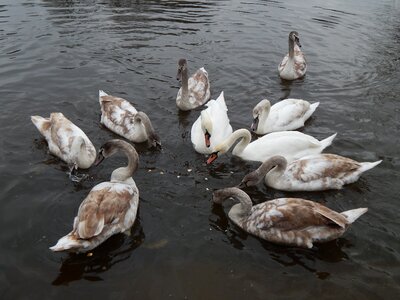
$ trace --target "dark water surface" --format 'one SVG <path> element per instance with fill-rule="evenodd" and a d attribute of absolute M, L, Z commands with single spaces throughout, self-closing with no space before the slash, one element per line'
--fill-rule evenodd
<path fill-rule="evenodd" d="M 115 299 L 311 299 L 393 299 L 400 294 L 400 198 L 399 147 L 400 1 L 256 1 L 24 1 L 2 0 L 0 6 L 0 170 L 0 299 L 84 299 L 102 298 Z M 369 207 L 369 212 L 358 220 L 342 238 L 309 250 L 275 245 L 248 235 L 227 220 L 227 207 L 212 205 L 211 190 L 237 184 L 244 175 L 258 165 L 225 155 L 220 157 L 213 166 L 205 166 L 205 157 L 194 152 L 190 139 L 190 128 L 201 109 L 186 113 L 179 112 L 174 102 L 179 86 L 175 79 L 177 59 L 187 57 L 191 72 L 204 65 L 209 72 L 213 99 L 224 89 L 232 126 L 236 129 L 250 126 L 252 107 L 265 96 L 274 102 L 287 97 L 301 98 L 322 103 L 302 131 L 321 139 L 338 131 L 338 136 L 328 151 L 363 161 L 383 159 L 383 163 L 343 190 L 317 193 L 295 193 L 289 194 L 314 200 L 340 211 L 360 207 Z M 31 115 L 46 115 L 59 110 L 85 131 L 97 148 L 104 142 L 116 136 L 99 125 L 100 111 L 97 97 L 99 89 L 127 99 L 149 115 L 162 140 L 163 152 L 151 151 L 139 144 L 140 170 L 133 176 L 141 192 L 139 216 L 130 236 L 115 235 L 93 252 L 93 256 L 52 253 L 48 248 L 69 231 L 80 203 L 95 184 L 109 179 L 112 170 L 124 164 L 125 157 L 113 157 L 98 167 L 89 170 L 90 178 L 81 184 L 75 184 L 67 178 L 65 164 L 48 153 L 46 144 L 29 119 Z M 276 67 L 287 51 L 287 35 L 290 30 L 298 30 L 309 67 L 306 78 L 292 83 L 280 82 Z M 260 185 L 248 191 L 256 202 L 288 195 Z"/>

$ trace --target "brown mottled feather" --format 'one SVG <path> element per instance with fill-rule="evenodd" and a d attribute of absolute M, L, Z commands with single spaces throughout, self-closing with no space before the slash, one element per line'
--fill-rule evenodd
<path fill-rule="evenodd" d="M 132 196 L 126 189 L 121 192 L 110 191 L 110 187 L 99 190 L 93 191 L 92 190 L 80 206 L 78 214 L 78 224 L 76 233 L 79 238 L 86 239 L 93 237 L 101 233 L 103 227 L 111 224 L 116 219 L 122 220 L 125 216 L 125 214 L 129 207 Z M 103 218 L 105 222 L 101 222 Z M 102 227 L 99 229 L 99 225 Z"/>

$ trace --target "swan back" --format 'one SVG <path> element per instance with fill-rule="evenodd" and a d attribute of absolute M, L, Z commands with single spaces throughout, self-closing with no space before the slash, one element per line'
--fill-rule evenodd
<path fill-rule="evenodd" d="M 62 113 L 56 112 L 51 113 L 49 118 L 43 118 L 39 116 L 31 116 L 32 121 L 45 138 L 48 143 L 50 152 L 63 160 L 70 165 L 75 165 L 80 168 L 85 169 L 90 167 L 94 162 L 96 155 L 96 150 L 92 143 L 83 131 L 69 120 Z"/>

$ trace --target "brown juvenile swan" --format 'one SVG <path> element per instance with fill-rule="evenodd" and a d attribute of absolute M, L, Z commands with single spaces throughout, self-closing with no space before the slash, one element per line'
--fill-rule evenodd
<path fill-rule="evenodd" d="M 98 184 L 91 190 L 78 209 L 78 213 L 73 222 L 73 228 L 70 233 L 58 240 L 57 244 L 49 249 L 55 251 L 86 252 L 96 247 L 111 236 L 121 232 L 128 232 L 135 221 L 139 202 L 139 191 L 134 181 L 131 176 L 137 170 L 139 157 L 134 147 L 125 141 L 115 139 L 107 142 L 100 148 L 96 161 L 96 165 L 100 163 L 106 158 L 111 156 L 118 151 L 122 151 L 128 157 L 128 166 L 115 169 L 112 173 L 110 181 Z"/>
<path fill-rule="evenodd" d="M 237 188 L 233 187 L 218 190 L 213 193 L 213 202 L 220 204 L 226 199 L 232 198 L 241 202 L 233 205 L 228 214 L 230 219 L 238 226 L 249 233 L 271 242 L 281 244 L 308 248 L 312 248 L 314 242 L 324 242 L 336 239 L 342 235 L 354 221 L 366 212 L 368 208 L 361 208 L 350 210 L 340 213 L 334 211 L 318 203 L 307 200 L 296 198 L 281 198 L 268 201 L 253 206 L 250 197 L 243 191 Z"/>
<path fill-rule="evenodd" d="M 207 72 L 203 67 L 199 69 L 189 78 L 188 75 L 188 70 L 187 63 L 186 59 L 180 59 L 178 63 L 178 67 L 177 80 L 181 81 L 182 86 L 179 90 L 177 95 L 176 102 L 178 108 L 185 111 L 190 110 L 202 105 L 210 99 L 210 85 Z"/>
<path fill-rule="evenodd" d="M 102 113 L 101 118 L 101 123 L 115 133 L 133 142 L 139 143 L 147 141 L 150 147 L 160 147 L 161 143 L 159 137 L 155 132 L 149 117 L 143 112 L 139 112 L 125 99 L 109 95 L 103 91 L 99 90 L 99 101 Z"/>
<path fill-rule="evenodd" d="M 317 154 L 308 156 L 292 162 L 288 165 L 286 159 L 282 156 L 274 156 L 262 163 L 259 168 L 245 176 L 238 187 L 252 186 L 257 184 L 265 177 L 265 184 L 270 187 L 284 191 L 318 191 L 332 189 L 341 189 L 343 185 L 352 183 L 357 181 L 362 173 L 372 168 L 381 163 L 381 161 L 371 162 L 358 162 L 348 158 L 333 154 Z"/>
<path fill-rule="evenodd" d="M 289 52 L 283 59 L 278 68 L 279 74 L 282 79 L 289 80 L 294 80 L 300 78 L 304 76 L 306 72 L 307 66 L 306 60 L 304 55 L 300 49 L 301 46 L 299 38 L 299 34 L 295 31 L 291 31 L 289 35 Z"/>

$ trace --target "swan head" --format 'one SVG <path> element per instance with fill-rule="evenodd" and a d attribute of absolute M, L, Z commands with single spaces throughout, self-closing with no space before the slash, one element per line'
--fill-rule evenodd
<path fill-rule="evenodd" d="M 179 81 L 182 81 L 182 74 L 187 68 L 187 63 L 186 59 L 183 59 L 183 58 L 178 61 L 178 70 L 176 79 Z"/>
<path fill-rule="evenodd" d="M 296 44 L 301 48 L 301 46 L 299 38 L 299 33 L 298 35 L 297 31 L 293 31 L 289 33 L 289 40 L 293 41 Z"/>
<path fill-rule="evenodd" d="M 232 187 L 230 188 L 226 188 L 217 190 L 213 192 L 213 202 L 218 204 L 222 204 L 226 199 L 230 199 L 239 200 L 241 203 L 233 205 L 229 213 L 229 215 L 234 217 L 234 219 L 239 219 L 246 216 L 250 213 L 252 207 L 252 203 L 250 198 L 245 192 L 240 189 L 236 187 Z"/>
<path fill-rule="evenodd" d="M 253 121 L 251 126 L 251 130 L 254 132 L 257 131 L 260 118 L 261 114 L 265 113 L 268 114 L 271 106 L 270 101 L 266 99 L 262 99 L 253 109 Z"/>
<path fill-rule="evenodd" d="M 214 150 L 209 156 L 207 160 L 207 164 L 211 164 L 213 161 L 217 159 L 219 154 L 223 154 L 227 152 L 229 149 L 229 148 L 226 143 L 219 143 L 214 149 Z"/>
<path fill-rule="evenodd" d="M 257 185 L 260 180 L 260 176 L 262 178 L 257 170 L 254 171 L 246 175 L 245 176 L 237 187 L 241 189 L 243 188 Z"/>
<path fill-rule="evenodd" d="M 210 140 L 213 130 L 213 126 L 212 121 L 207 111 L 205 110 L 204 109 L 201 113 L 201 127 L 204 134 L 205 140 L 205 144 L 208 149 L 210 146 Z"/>
<path fill-rule="evenodd" d="M 94 163 L 95 166 L 99 165 L 104 159 L 109 157 L 118 152 L 120 143 L 124 143 L 129 144 L 126 142 L 121 140 L 115 139 L 113 139 L 103 144 L 100 148 L 98 154 Z"/>
<path fill-rule="evenodd" d="M 159 136 L 156 133 L 154 129 L 148 116 L 143 112 L 139 111 L 134 117 L 134 122 L 138 124 L 139 125 L 143 125 L 147 136 L 147 139 L 149 147 L 160 148 L 161 148 L 161 144 Z"/>

